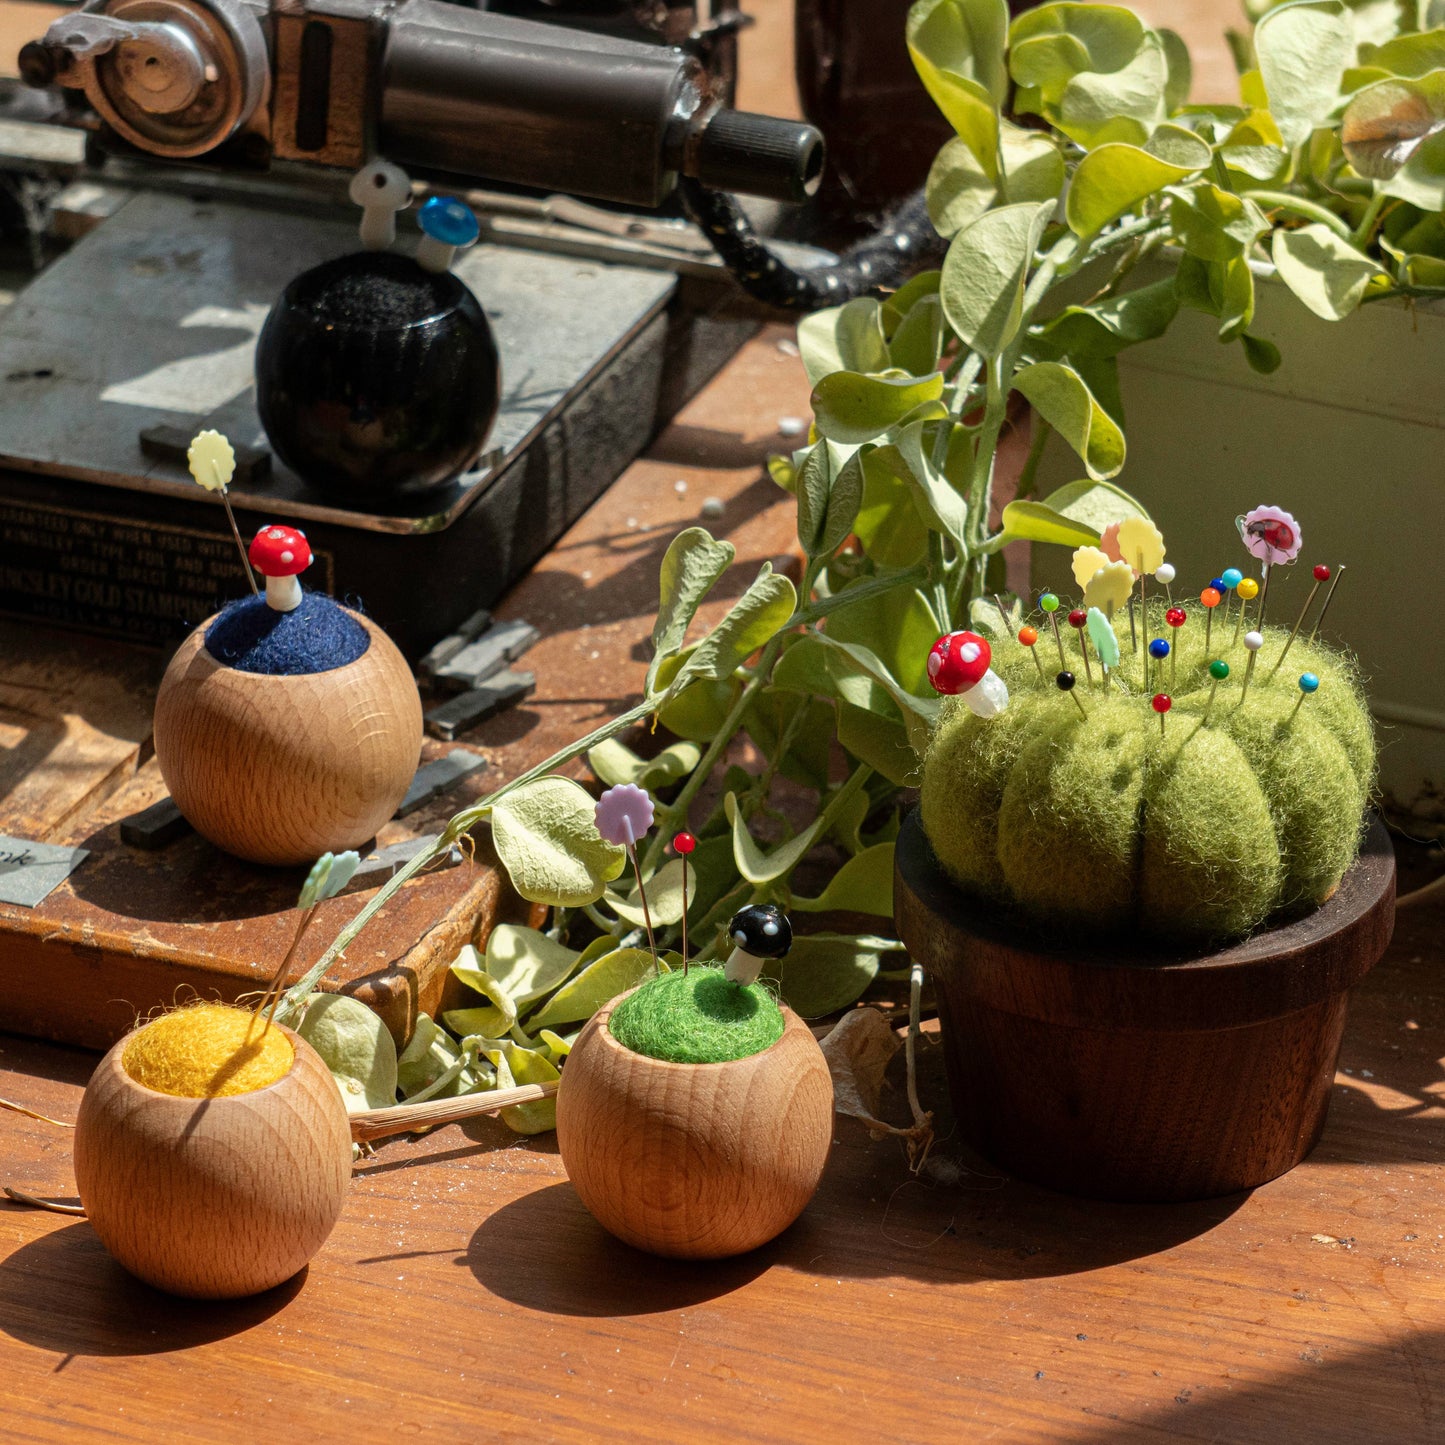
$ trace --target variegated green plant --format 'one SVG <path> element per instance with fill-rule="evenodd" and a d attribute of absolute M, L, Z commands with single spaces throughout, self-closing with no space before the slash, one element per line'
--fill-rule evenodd
<path fill-rule="evenodd" d="M 694 638 L 696 613 L 734 562 L 734 547 L 692 527 L 673 540 L 662 565 L 652 661 L 640 703 L 451 820 L 444 833 L 369 901 L 282 1005 L 293 1018 L 321 975 L 404 881 L 483 824 L 520 894 L 555 908 L 547 932 L 504 926 L 454 965 L 476 1002 L 421 1025 L 399 1062 L 398 1083 L 411 1099 L 556 1077 L 573 1031 L 602 1003 L 653 967 L 638 945 L 639 903 L 620 882 L 625 854 L 597 837 L 590 794 L 556 770 L 584 756 L 601 783 L 635 782 L 657 795 L 660 816 L 640 858 L 663 948 L 678 946 L 683 903 L 681 864 L 665 854 L 672 832 L 689 824 L 701 841 L 690 865 L 691 938 L 705 957 L 721 952 L 720 925 L 742 903 L 774 899 L 797 914 L 843 910 L 877 917 L 879 933 L 808 932 L 804 927 L 777 980 L 802 1014 L 824 1014 L 854 1001 L 900 948 L 890 935 L 892 850 L 901 790 L 913 780 L 936 708 L 924 667 L 933 639 L 952 626 L 1013 627 L 1018 618 L 992 601 L 1002 582 L 1001 549 L 1014 540 L 1071 547 L 1099 542 L 1103 527 L 1143 509 L 1113 482 L 1127 459 L 1115 357 L 1163 333 L 1181 306 L 1209 313 L 1248 365 L 1268 372 L 1282 360 L 1252 329 L 1257 281 L 1272 272 L 1312 311 L 1333 321 L 1378 298 L 1445 293 L 1445 0 L 1253 0 L 1253 34 L 1233 37 L 1242 72 L 1237 105 L 1189 105 L 1189 58 L 1179 38 L 1114 5 L 1047 4 L 1009 21 L 1005 0 L 916 0 L 906 37 L 923 83 L 955 130 L 928 176 L 929 214 L 949 243 L 944 264 L 881 300 L 861 299 L 807 318 L 797 332 L 816 419 L 809 445 L 770 469 L 796 502 L 802 585 L 764 567 L 717 624 Z M 1014 394 L 1033 409 L 1033 446 L 1015 497 L 993 518 L 1000 441 Z M 1077 455 L 1080 479 L 1041 500 L 1031 494 L 1039 457 L 1051 437 Z M 812 822 L 798 831 L 774 803 L 779 777 L 816 795 Z M 673 738 L 645 759 L 620 740 L 626 729 L 659 722 Z M 794 887 L 799 865 L 831 861 L 833 881 L 815 895 Z M 514 1110 L 514 1128 L 548 1128 L 550 1103 Z M 731 761 L 742 733 L 764 761 L 751 771 Z M 718 804 L 701 817 L 696 800 L 710 782 Z"/>

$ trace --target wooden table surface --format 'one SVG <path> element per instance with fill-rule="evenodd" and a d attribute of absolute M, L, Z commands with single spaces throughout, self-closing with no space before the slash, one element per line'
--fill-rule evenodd
<path fill-rule="evenodd" d="M 175 1302 L 127 1278 L 81 1220 L 0 1205 L 0 1439 L 212 1442 L 300 1435 L 315 1443 L 381 1435 L 439 1440 L 747 1439 L 1024 1440 L 1352 1441 L 1445 1439 L 1445 1074 L 1445 1011 L 1437 985 L 1445 907 L 1405 908 L 1393 948 L 1356 997 L 1325 1140 L 1305 1166 L 1253 1194 L 1186 1206 L 1144 1207 L 1079 1202 L 1009 1180 L 949 1142 L 940 1049 L 923 1049 L 921 1092 L 945 1116 L 936 1172 L 913 1178 L 898 1147 L 841 1118 L 822 1190 L 796 1227 L 753 1256 L 709 1266 L 660 1263 L 614 1242 L 585 1213 L 566 1180 L 551 1136 L 522 1140 L 490 1120 L 446 1128 L 421 1141 L 393 1141 L 359 1169 L 342 1223 L 303 1277 L 259 1300 L 223 1305 Z M 806 414 L 806 388 L 782 330 L 755 340 L 516 591 L 505 609 L 541 624 L 537 697 L 467 739 L 493 759 L 492 781 L 528 765 L 620 705 L 639 684 L 661 549 L 714 496 L 742 560 L 723 590 L 733 591 L 786 546 L 789 507 L 759 470 L 781 417 Z M 0 1094 L 61 1118 L 72 1118 L 94 1055 L 0 1036 Z M 49 1197 L 74 1196 L 67 1131 L 0 1113 L 0 1183 Z M 887 1105 L 904 1115 L 896 1078 Z"/>

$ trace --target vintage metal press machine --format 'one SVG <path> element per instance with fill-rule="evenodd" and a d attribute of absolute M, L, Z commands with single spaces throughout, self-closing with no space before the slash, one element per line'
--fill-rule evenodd
<path fill-rule="evenodd" d="M 167 644 L 243 585 L 221 511 L 189 481 L 183 447 L 192 432 L 214 426 L 236 441 L 242 464 L 230 493 L 245 526 L 290 519 L 306 527 L 317 555 L 316 585 L 361 599 L 412 657 L 503 590 L 644 446 L 656 426 L 732 352 L 753 327 L 695 227 L 656 215 L 679 183 L 797 203 L 816 188 L 823 164 L 821 136 L 810 126 L 729 109 L 734 33 L 742 18 L 730 0 L 699 17 L 689 0 L 509 0 L 508 13 L 421 0 L 87 0 L 20 53 L 23 79 L 57 97 L 51 118 L 71 125 L 101 181 L 128 187 L 123 204 L 22 291 L 0 322 L 0 612 Z M 345 201 L 349 175 L 377 156 L 479 208 L 483 240 L 456 268 L 484 305 L 502 355 L 503 405 L 481 465 L 433 494 L 351 506 L 316 492 L 270 454 L 251 390 L 254 342 L 272 302 L 298 271 L 356 248 L 356 211 Z"/>

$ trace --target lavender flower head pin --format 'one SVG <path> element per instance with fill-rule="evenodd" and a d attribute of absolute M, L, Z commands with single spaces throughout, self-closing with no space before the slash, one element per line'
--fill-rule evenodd
<path fill-rule="evenodd" d="M 626 849 L 634 870 L 651 952 L 657 958 L 654 934 L 636 851 L 636 843 L 651 829 L 654 819 L 654 806 L 649 794 L 634 784 L 624 783 L 608 789 L 598 799 L 595 809 L 596 826 L 600 835 L 606 842 Z"/>

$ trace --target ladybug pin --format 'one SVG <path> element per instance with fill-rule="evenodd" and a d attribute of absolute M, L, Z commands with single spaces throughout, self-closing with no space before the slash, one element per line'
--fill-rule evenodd
<path fill-rule="evenodd" d="M 942 635 L 931 649 L 927 666 L 930 681 L 937 692 L 946 695 L 958 695 L 975 714 L 986 719 L 996 716 L 1007 707 L 1009 700 L 1008 690 L 1002 679 L 991 670 L 991 648 L 985 637 L 970 631 L 958 631 Z"/>

